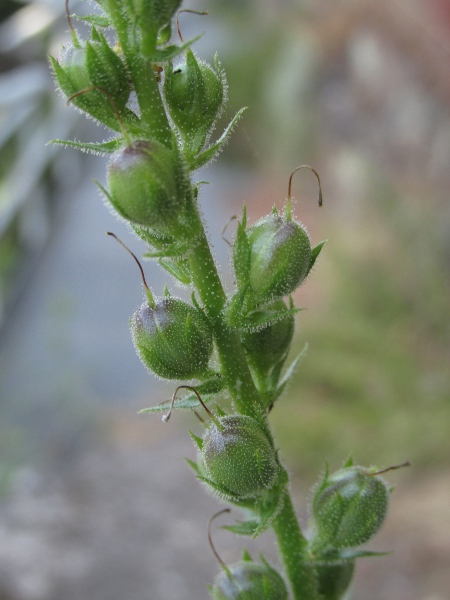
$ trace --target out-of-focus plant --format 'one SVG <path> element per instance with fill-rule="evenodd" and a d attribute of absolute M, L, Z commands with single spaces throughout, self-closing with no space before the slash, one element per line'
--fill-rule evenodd
<path fill-rule="evenodd" d="M 64 6 L 30 2 L 25 4 L 21 2 L 5 1 L 0 8 L 0 144 L 1 159 L 0 164 L 0 329 L 8 309 L 13 307 L 14 300 L 18 295 L 51 233 L 53 206 L 56 202 L 55 190 L 64 188 L 64 178 L 67 174 L 54 148 L 49 148 L 47 152 L 41 152 L 50 132 L 63 131 L 69 136 L 79 118 L 75 113 L 68 114 L 51 92 L 51 82 L 46 64 L 49 43 L 53 43 L 55 24 L 64 11 Z M 75 158 L 71 172 L 77 172 L 76 164 L 81 162 Z"/>
<path fill-rule="evenodd" d="M 173 409 L 193 409 L 204 414 L 202 436 L 191 433 L 198 455 L 190 464 L 207 491 L 240 509 L 244 518 L 228 528 L 234 534 L 256 537 L 270 527 L 275 531 L 284 568 L 283 577 L 263 559 L 256 563 L 245 551 L 242 562 L 224 567 L 209 591 L 215 600 L 283 600 L 291 596 L 297 600 L 339 600 L 349 587 L 356 558 L 376 554 L 359 548 L 379 530 L 386 513 L 390 491 L 378 468 L 355 466 L 350 458 L 337 473 L 325 472 L 314 491 L 309 531 L 302 531 L 290 498 L 289 477 L 283 464 L 269 422 L 269 414 L 290 380 L 300 356 L 285 369 L 297 312 L 291 294 L 307 279 L 325 242 L 313 246 L 304 226 L 294 217 L 291 193 L 292 177 L 301 167 L 291 173 L 286 201 L 257 222 L 249 224 L 244 206 L 232 247 L 232 266 L 236 284 L 233 292 L 227 296 L 215 264 L 198 205 L 200 183 L 192 180 L 193 173 L 217 157 L 243 112 L 239 110 L 218 138 L 213 137 L 214 127 L 226 101 L 226 76 L 216 55 L 211 65 L 197 57 L 191 48 L 195 39 L 184 43 L 178 26 L 180 44 L 171 41 L 172 24 L 180 5 L 180 0 L 98 0 L 99 12 L 81 17 L 91 25 L 90 36 L 82 38 L 69 21 L 72 39 L 51 62 L 57 83 L 71 105 L 113 130 L 113 137 L 100 143 L 54 140 L 58 143 L 109 156 L 106 187 L 100 186 L 111 207 L 148 246 L 146 257 L 156 260 L 178 282 L 192 289 L 191 303 L 172 296 L 166 288 L 160 297 L 148 287 L 139 260 L 134 256 L 142 274 L 147 299 L 131 319 L 132 336 L 138 355 L 146 367 L 161 378 L 182 382 L 175 390 L 171 401 L 144 410 L 148 412 L 168 411 L 163 418 L 167 422 Z M 319 175 L 309 167 L 319 182 L 319 206 L 322 202 Z M 190 392 L 177 400 L 179 390 Z"/>

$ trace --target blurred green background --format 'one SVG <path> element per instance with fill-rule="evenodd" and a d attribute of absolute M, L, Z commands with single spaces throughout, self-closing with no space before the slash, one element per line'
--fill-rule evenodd
<path fill-rule="evenodd" d="M 210 61 L 216 49 L 228 75 L 229 102 L 218 131 L 242 105 L 249 107 L 219 161 L 198 176 L 210 180 L 203 197 L 204 209 L 219 261 L 227 268 L 226 246 L 220 240 L 222 225 L 246 203 L 253 220 L 284 202 L 289 174 L 298 164 L 311 163 L 321 174 L 325 206 L 318 208 L 315 178 L 302 170 L 293 181 L 297 217 L 306 225 L 314 242 L 329 239 L 312 277 L 296 292 L 296 303 L 308 309 L 300 313 L 293 357 L 308 343 L 308 349 L 283 400 L 275 407 L 271 419 L 302 500 L 326 461 L 336 469 L 350 453 L 361 463 L 389 466 L 409 459 L 413 467 L 389 478 L 398 486 L 385 539 L 397 556 L 380 569 L 368 560 L 356 585 L 354 599 L 446 600 L 449 588 L 450 522 L 450 202 L 450 2 L 446 0 L 341 0 L 331 3 L 324 0 L 195 0 L 188 7 L 209 11 L 209 17 L 183 16 L 183 37 L 206 32 L 197 45 L 199 56 Z M 100 236 L 111 226 L 125 238 L 126 228 L 110 219 L 89 179 L 103 178 L 104 160 L 44 146 L 50 138 L 95 139 L 100 133 L 55 95 L 46 65 L 46 53 L 57 54 L 60 42 L 68 39 L 62 1 L 3 2 L 0 10 L 0 471 L 5 507 L 14 497 L 17 476 L 32 469 L 53 473 L 85 450 L 103 443 L 147 450 L 142 422 L 131 416 L 151 398 L 171 393 L 171 388 L 149 378 L 134 357 L 126 322 L 140 299 L 139 281 L 131 263 Z M 13 565 L 3 584 L 12 598 L 56 599 L 61 588 L 69 600 L 72 587 L 47 587 L 44 596 L 27 594 L 15 582 Z M 97 215 L 74 217 L 72 198 L 77 192 Z M 149 264 L 152 281 L 161 286 L 165 278 Z M 154 587 L 148 598 L 162 598 L 169 588 Z"/>

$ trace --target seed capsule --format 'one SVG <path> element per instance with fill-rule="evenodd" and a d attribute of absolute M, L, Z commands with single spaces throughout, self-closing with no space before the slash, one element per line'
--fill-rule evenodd
<path fill-rule="evenodd" d="M 291 293 L 302 283 L 308 271 L 311 260 L 311 247 L 309 238 L 303 226 L 295 220 L 288 220 L 276 214 L 270 214 L 248 229 L 248 239 L 250 247 L 250 287 L 256 303 L 263 303 Z"/>
<path fill-rule="evenodd" d="M 81 48 L 70 45 L 63 49 L 59 63 L 53 58 L 52 63 L 57 81 L 62 91 L 69 97 L 79 94 L 70 101 L 94 117 L 116 130 L 121 129 L 115 111 L 124 110 L 130 94 L 130 86 L 125 67 L 120 58 L 108 44 L 104 37 L 97 34 L 97 40 L 87 41 Z"/>
<path fill-rule="evenodd" d="M 224 495 L 229 494 L 242 498 L 254 498 L 259 496 L 274 485 L 278 472 L 276 454 L 266 434 L 257 421 L 250 417 L 241 415 L 222 417 L 211 424 L 205 433 L 202 451 L 202 460 L 207 477 L 211 480 Z"/>
<path fill-rule="evenodd" d="M 260 330 L 254 331 L 243 332 L 241 336 L 242 342 L 250 363 L 254 369 L 261 373 L 267 373 L 270 368 L 277 364 L 289 349 L 292 339 L 294 331 L 294 317 L 291 313 L 289 316 L 270 325 Z M 279 299 L 267 307 L 268 311 L 280 312 L 288 310 L 283 300 Z"/>
<path fill-rule="evenodd" d="M 350 585 L 354 571 L 354 560 L 347 560 L 339 563 L 331 564 L 322 564 L 315 567 L 318 584 L 318 590 L 321 597 L 331 600 L 339 600 Z"/>
<path fill-rule="evenodd" d="M 284 581 L 277 571 L 272 568 L 266 563 L 264 565 L 248 561 L 243 561 L 227 567 L 228 571 L 222 570 L 217 577 L 212 592 L 212 596 L 214 600 L 288 600 L 288 593 Z"/>
<path fill-rule="evenodd" d="M 317 546 L 322 547 L 346 548 L 359 546 L 367 541 L 379 530 L 387 511 L 389 491 L 386 483 L 378 476 L 369 474 L 365 468 L 356 466 L 341 469 L 326 479 L 320 486 L 314 496 L 312 508 L 317 531 Z"/>
<path fill-rule="evenodd" d="M 185 204 L 185 198 L 179 193 L 177 184 L 178 178 L 176 159 L 171 151 L 160 143 L 154 140 L 136 141 L 132 144 L 115 152 L 110 159 L 107 177 L 110 193 L 109 198 L 114 207 L 121 216 L 135 224 L 149 227 L 167 234 L 173 233 L 172 229 L 176 224 L 178 216 Z"/>
<path fill-rule="evenodd" d="M 209 133 L 221 111 L 224 100 L 224 91 L 225 87 L 224 78 L 217 60 L 214 68 L 202 61 L 198 61 L 192 51 L 188 49 L 185 62 L 175 68 L 170 65 L 166 72 L 164 86 L 164 93 L 170 115 L 182 135 L 185 148 L 191 153 L 195 155 L 201 150 Z"/>
<path fill-rule="evenodd" d="M 146 367 L 160 377 L 167 379 L 190 379 L 199 377 L 205 373 L 212 351 L 212 334 L 204 320 L 196 309 L 182 300 L 169 296 L 160 300 L 152 307 L 145 303 L 137 310 L 131 321 L 131 330 L 137 353 Z"/>

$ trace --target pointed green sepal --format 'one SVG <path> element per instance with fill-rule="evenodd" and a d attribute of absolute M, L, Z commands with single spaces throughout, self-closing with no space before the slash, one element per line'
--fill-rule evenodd
<path fill-rule="evenodd" d="M 223 378 L 214 377 L 214 378 L 207 381 L 199 385 L 195 388 L 200 395 L 204 403 L 207 404 L 213 400 L 217 394 L 221 392 L 225 387 L 225 382 Z M 174 409 L 194 409 L 200 407 L 201 405 L 196 394 L 192 393 L 184 397 L 175 400 L 174 405 Z M 162 412 L 168 410 L 171 405 L 171 400 L 168 400 L 158 405 L 139 410 L 139 414 L 144 413 Z"/>
<path fill-rule="evenodd" d="M 173 260 L 166 258 L 160 258 L 158 262 L 162 268 L 164 268 L 167 272 L 184 285 L 191 285 L 191 274 L 188 261 L 183 259 L 177 260 Z"/>
<path fill-rule="evenodd" d="M 232 133 L 235 126 L 241 117 L 246 108 L 246 107 L 240 109 L 230 123 L 221 136 L 217 141 L 191 160 L 189 166 L 191 170 L 196 170 L 205 165 L 214 159 L 224 147 Z"/>
<path fill-rule="evenodd" d="M 185 458 L 186 463 L 194 470 L 197 475 L 200 475 L 200 471 L 196 462 L 191 460 L 187 458 Z"/>
<path fill-rule="evenodd" d="M 203 439 L 200 437 L 196 435 L 191 431 L 189 429 L 189 434 L 197 448 L 201 451 L 203 447 Z M 193 463 L 197 465 L 197 470 L 198 472 L 198 467 L 197 463 Z M 199 471 L 198 474 L 200 475 Z"/>
<path fill-rule="evenodd" d="M 95 14 L 85 15 L 81 16 L 81 15 L 72 14 L 71 17 L 76 19 L 79 21 L 85 22 L 92 25 L 96 27 L 106 28 L 111 26 L 111 20 L 105 15 L 99 15 Z"/>
<path fill-rule="evenodd" d="M 237 521 L 235 524 L 231 525 L 222 526 L 222 528 L 233 533 L 237 535 L 246 536 L 253 536 L 254 532 L 258 526 L 258 520 L 250 520 L 248 521 Z"/>
<path fill-rule="evenodd" d="M 284 390 L 287 384 L 290 380 L 295 372 L 298 365 L 301 359 L 306 355 L 308 348 L 308 344 L 305 344 L 302 350 L 292 362 L 286 371 L 277 389 L 277 397 L 279 397 Z"/>
<path fill-rule="evenodd" d="M 150 60 L 153 62 L 160 63 L 168 62 L 172 60 L 181 54 L 191 46 L 203 36 L 203 34 L 200 34 L 195 37 L 181 45 L 172 45 L 164 47 L 165 48 L 156 49 L 152 56 Z"/>
<path fill-rule="evenodd" d="M 311 257 L 309 267 L 306 273 L 305 277 L 309 274 L 315 263 L 322 249 L 327 242 L 329 240 L 324 240 L 315 246 L 311 251 Z"/>
<path fill-rule="evenodd" d="M 97 143 L 79 142 L 75 140 L 63 140 L 57 139 L 49 141 L 48 144 L 53 144 L 73 148 L 100 156 L 105 156 L 112 153 L 118 149 L 123 142 L 122 137 L 117 137 L 107 141 Z"/>
<path fill-rule="evenodd" d="M 249 552 L 245 547 L 243 550 L 242 561 L 247 562 L 252 562 L 253 560 Z"/>

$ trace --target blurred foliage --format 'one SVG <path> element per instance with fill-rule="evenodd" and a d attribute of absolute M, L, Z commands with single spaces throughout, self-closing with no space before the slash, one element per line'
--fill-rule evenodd
<path fill-rule="evenodd" d="M 440 220 L 437 212 L 431 214 L 419 197 L 415 202 L 402 200 L 392 188 L 380 182 L 372 188 L 371 206 L 367 207 L 357 226 L 358 232 L 348 230 L 356 239 L 348 239 L 341 230 L 330 228 L 330 239 L 316 277 L 327 278 L 320 292 L 329 299 L 298 317 L 298 351 L 307 340 L 309 349 L 287 394 L 285 402 L 274 410 L 273 420 L 290 465 L 312 481 L 326 460 L 336 469 L 350 453 L 363 464 L 392 465 L 407 459 L 413 464 L 415 475 L 419 469 L 438 469 L 449 466 L 450 444 L 447 427 L 450 422 L 449 315 L 450 282 L 443 256 L 439 257 L 438 240 L 432 235 Z"/>

